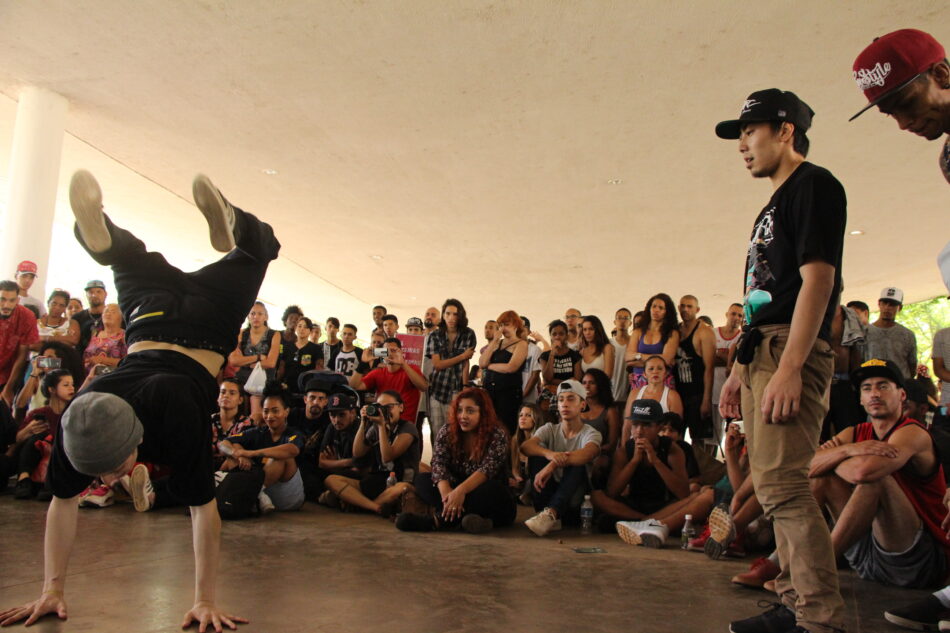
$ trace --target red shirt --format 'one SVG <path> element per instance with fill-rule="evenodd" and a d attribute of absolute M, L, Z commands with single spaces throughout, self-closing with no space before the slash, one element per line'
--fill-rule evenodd
<path fill-rule="evenodd" d="M 387 367 L 383 366 L 372 370 L 362 378 L 368 391 L 374 391 L 378 394 L 388 390 L 395 390 L 401 395 L 404 405 L 403 419 L 415 422 L 420 398 L 420 392 L 412 383 L 407 372 L 401 368 L 393 374 Z M 408 364 L 416 373 L 421 373 L 418 366 Z"/>
<path fill-rule="evenodd" d="M 39 337 L 36 318 L 30 310 L 18 304 L 9 318 L 4 319 L 0 318 L 0 385 L 4 385 L 8 382 L 13 365 L 16 359 L 19 346 L 24 345 L 30 345 L 39 341 Z"/>

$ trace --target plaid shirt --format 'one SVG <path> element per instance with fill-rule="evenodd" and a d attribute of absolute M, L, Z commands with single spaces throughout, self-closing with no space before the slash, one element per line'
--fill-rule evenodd
<path fill-rule="evenodd" d="M 430 358 L 434 354 L 438 354 L 441 360 L 448 360 L 459 356 L 467 349 L 474 349 L 476 345 L 476 337 L 474 331 L 467 327 L 457 334 L 454 344 L 450 346 L 447 333 L 440 328 L 432 332 L 429 336 L 425 356 Z M 450 403 L 453 397 L 462 388 L 462 371 L 465 363 L 461 362 L 443 370 L 433 370 L 429 379 L 428 395 L 442 403 Z"/>

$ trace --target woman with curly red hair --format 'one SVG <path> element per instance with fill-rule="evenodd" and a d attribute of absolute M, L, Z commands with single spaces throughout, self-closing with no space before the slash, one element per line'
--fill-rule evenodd
<path fill-rule="evenodd" d="M 457 394 L 450 405 L 448 423 L 439 430 L 434 447 L 430 473 L 420 473 L 415 479 L 415 495 L 433 510 L 425 514 L 402 513 L 397 517 L 396 528 L 405 531 L 426 531 L 459 526 L 468 533 L 483 533 L 493 528 L 511 525 L 516 517 L 516 505 L 507 485 L 508 435 L 498 419 L 488 394 L 480 388 L 466 388 Z"/>
<path fill-rule="evenodd" d="M 494 409 L 510 435 L 516 432 L 518 413 L 523 397 L 522 371 L 528 351 L 527 332 L 522 319 L 514 310 L 508 310 L 496 318 L 498 333 L 481 354 L 479 363 L 484 375 L 484 386 L 490 396 Z"/>

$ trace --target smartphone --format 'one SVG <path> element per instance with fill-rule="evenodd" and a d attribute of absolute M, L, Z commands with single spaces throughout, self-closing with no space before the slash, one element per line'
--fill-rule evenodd
<path fill-rule="evenodd" d="M 99 364 L 95 366 L 94 375 L 97 376 L 108 374 L 114 371 L 114 368 L 103 364 Z"/>
<path fill-rule="evenodd" d="M 62 359 L 54 357 L 42 356 L 37 357 L 37 367 L 45 369 L 58 369 L 62 367 Z"/>

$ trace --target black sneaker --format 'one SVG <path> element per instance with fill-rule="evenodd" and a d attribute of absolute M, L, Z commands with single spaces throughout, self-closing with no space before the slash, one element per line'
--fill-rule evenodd
<path fill-rule="evenodd" d="M 950 609 L 946 608 L 933 594 L 924 598 L 901 607 L 885 611 L 884 618 L 889 622 L 908 629 L 922 631 L 939 631 L 939 621 L 950 618 Z"/>
<path fill-rule="evenodd" d="M 461 521 L 461 528 L 466 532 L 472 534 L 480 534 L 488 532 L 493 528 L 493 521 L 490 519 L 477 514 L 466 514 Z"/>
<path fill-rule="evenodd" d="M 433 518 L 429 516 L 409 513 L 400 513 L 396 518 L 395 524 L 397 529 L 404 531 L 418 531 L 425 532 L 432 531 L 435 527 Z"/>
<path fill-rule="evenodd" d="M 790 633 L 797 625 L 795 614 L 791 610 L 781 603 L 771 603 L 760 601 L 759 606 L 771 605 L 760 615 L 732 622 L 729 629 L 730 633 Z"/>
<path fill-rule="evenodd" d="M 33 498 L 36 494 L 36 487 L 32 481 L 28 477 L 17 481 L 14 491 L 14 499 L 23 500 Z"/>

